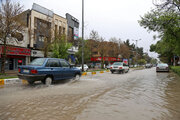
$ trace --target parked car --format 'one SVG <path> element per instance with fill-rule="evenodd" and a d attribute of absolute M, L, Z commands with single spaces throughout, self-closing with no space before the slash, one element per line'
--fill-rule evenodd
<path fill-rule="evenodd" d="M 115 62 L 111 65 L 110 69 L 111 73 L 114 73 L 116 71 L 120 73 L 127 73 L 129 70 L 129 66 L 126 64 L 122 62 Z"/>
<path fill-rule="evenodd" d="M 169 68 L 168 64 L 164 63 L 159 63 L 156 67 L 156 72 L 164 71 L 169 72 Z"/>
<path fill-rule="evenodd" d="M 82 72 L 78 69 L 70 65 L 67 61 L 63 59 L 51 58 L 36 58 L 38 59 L 34 59 L 29 65 L 26 65 L 18 67 L 18 76 L 20 79 L 27 80 L 29 84 L 33 84 L 36 81 L 43 81 L 41 82 L 47 85 L 49 85 L 53 82 L 51 81 L 66 79 L 70 79 L 72 78 L 77 80 L 80 79 L 81 73 Z"/>
<path fill-rule="evenodd" d="M 151 68 L 152 66 L 152 64 L 147 64 L 146 63 L 145 68 Z"/>
<path fill-rule="evenodd" d="M 85 64 L 84 65 L 84 71 L 88 71 L 89 67 Z M 82 65 L 77 65 L 76 69 L 77 68 L 80 69 L 82 72 Z"/>

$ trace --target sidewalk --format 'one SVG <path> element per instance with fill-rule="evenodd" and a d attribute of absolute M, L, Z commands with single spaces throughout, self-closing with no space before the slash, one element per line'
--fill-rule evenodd
<path fill-rule="evenodd" d="M 18 70 L 8 70 L 10 71 L 6 71 L 5 74 L 6 75 L 0 75 L 0 79 L 11 78 L 17 78 Z"/>

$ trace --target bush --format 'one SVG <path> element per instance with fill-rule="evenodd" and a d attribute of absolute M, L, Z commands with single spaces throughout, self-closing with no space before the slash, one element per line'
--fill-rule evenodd
<path fill-rule="evenodd" d="M 176 73 L 180 76 L 180 66 L 173 66 L 171 67 L 172 71 Z"/>

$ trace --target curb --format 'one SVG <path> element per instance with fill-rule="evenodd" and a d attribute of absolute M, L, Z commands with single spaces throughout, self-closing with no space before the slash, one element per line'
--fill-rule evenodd
<path fill-rule="evenodd" d="M 5 85 L 19 83 L 23 83 L 24 84 L 26 82 L 18 78 L 12 78 L 10 79 L 0 79 L 0 85 Z"/>
<path fill-rule="evenodd" d="M 102 74 L 103 73 L 110 72 L 110 70 L 106 70 L 104 71 L 99 71 L 95 72 L 97 71 L 93 72 L 84 72 L 83 71 L 82 76 L 92 75 L 96 75 L 98 73 Z"/>

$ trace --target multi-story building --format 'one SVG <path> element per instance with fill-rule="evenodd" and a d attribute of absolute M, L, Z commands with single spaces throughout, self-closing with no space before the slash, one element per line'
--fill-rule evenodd
<path fill-rule="evenodd" d="M 53 41 L 56 34 L 61 35 L 65 35 L 67 40 L 68 41 L 74 43 L 74 41 L 78 36 L 79 24 L 78 20 L 73 17 L 69 14 L 66 14 L 66 18 L 54 13 L 54 12 L 35 3 L 34 2 L 31 10 L 27 10 L 22 13 L 23 17 L 23 21 L 26 23 L 26 27 L 24 28 L 24 32 L 18 34 L 21 34 L 22 38 L 17 40 L 19 42 L 11 42 L 14 40 L 9 40 L 7 53 L 6 70 L 13 70 L 18 68 L 18 65 L 28 64 L 29 62 L 35 58 L 43 57 L 47 57 L 50 52 L 46 53 L 46 54 L 43 52 L 46 45 L 47 44 L 51 43 Z M 74 48 L 73 46 L 69 51 L 70 55 L 75 53 Z M 3 51 L 3 46 L 0 46 L 0 58 Z M 1 61 L 0 63 L 0 69 L 1 67 Z M 13 38 L 11 39 L 15 39 L 17 38 Z M 67 37 L 70 36 L 72 37 Z M 2 44 L 1 42 L 0 45 Z"/>

